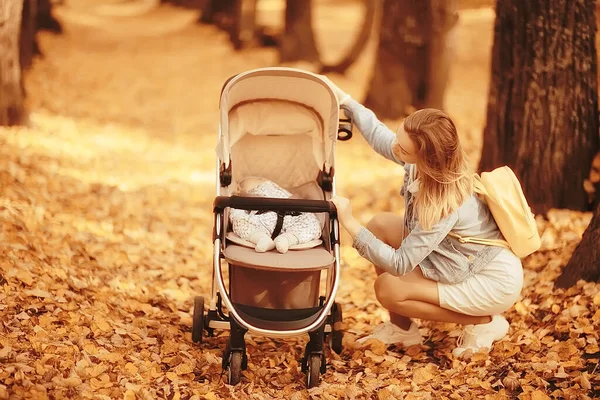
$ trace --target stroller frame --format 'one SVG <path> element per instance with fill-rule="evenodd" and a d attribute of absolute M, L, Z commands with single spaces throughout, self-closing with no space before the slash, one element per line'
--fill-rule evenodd
<path fill-rule="evenodd" d="M 341 330 L 342 312 L 340 305 L 335 300 L 340 278 L 340 232 L 335 205 L 329 200 L 288 199 L 260 198 L 221 195 L 221 190 L 232 183 L 231 158 L 227 164 L 217 156 L 216 165 L 216 195 L 213 205 L 214 218 L 213 233 L 213 261 L 211 293 L 206 313 L 202 296 L 195 296 L 192 329 L 192 341 L 202 343 L 203 331 L 213 337 L 215 329 L 231 331 L 222 358 L 222 368 L 228 372 L 229 384 L 234 385 L 240 382 L 242 370 L 247 369 L 248 361 L 244 336 L 248 332 L 271 337 L 283 338 L 308 334 L 309 340 L 306 345 L 301 365 L 302 372 L 306 373 L 306 387 L 318 386 L 321 374 L 326 372 L 326 360 L 324 350 L 324 343 L 327 338 L 332 350 L 339 354 L 342 350 L 342 334 Z M 324 232 L 329 238 L 328 246 L 334 257 L 333 265 L 319 270 L 326 269 L 326 295 L 319 297 L 318 307 L 305 325 L 301 320 L 289 319 L 290 329 L 279 330 L 261 327 L 255 321 L 260 320 L 260 315 L 251 315 L 237 308 L 231 297 L 231 264 L 226 261 L 223 253 L 225 241 L 226 211 L 228 207 L 239 209 L 274 211 L 282 212 L 289 211 L 325 213 L 330 216 Z M 335 180 L 333 167 L 326 168 L 325 164 L 320 172 L 317 181 L 321 189 L 335 195 Z M 227 80 L 223 87 L 222 93 L 228 85 L 238 77 L 253 73 L 270 70 L 314 75 L 307 72 L 289 68 L 264 68 L 235 75 Z M 337 140 L 347 140 L 351 138 L 352 125 L 350 119 L 339 119 Z M 230 274 L 229 291 L 226 287 L 222 268 L 224 262 L 228 264 Z M 219 126 L 219 137 L 221 137 L 221 126 Z"/>

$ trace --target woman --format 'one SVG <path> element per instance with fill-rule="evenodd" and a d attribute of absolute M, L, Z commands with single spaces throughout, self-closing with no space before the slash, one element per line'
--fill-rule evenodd
<path fill-rule="evenodd" d="M 447 235 L 452 231 L 462 236 L 490 239 L 503 239 L 487 205 L 473 193 L 473 174 L 469 167 L 454 124 L 444 112 L 433 109 L 418 110 L 406 118 L 395 134 L 378 120 L 373 113 L 332 84 L 341 105 L 351 116 L 355 124 L 371 147 L 385 158 L 404 166 L 405 174 L 401 193 L 405 198 L 406 208 L 404 218 L 391 213 L 377 215 L 364 227 L 353 217 L 350 202 L 344 197 L 334 197 L 333 202 L 337 205 L 340 222 L 353 238 L 353 246 L 360 254 L 375 265 L 378 276 L 374 286 L 377 299 L 390 313 L 390 320 L 376 328 L 373 334 L 361 340 L 376 338 L 387 344 L 393 343 L 408 346 L 423 342 L 418 328 L 411 318 L 456 323 L 466 325 L 453 354 L 458 358 L 469 349 L 476 352 L 483 348 L 491 348 L 493 342 L 504 337 L 508 333 L 509 323 L 501 315 L 517 301 L 523 284 L 523 273 L 520 259 L 509 250 L 501 247 L 462 243 Z"/>

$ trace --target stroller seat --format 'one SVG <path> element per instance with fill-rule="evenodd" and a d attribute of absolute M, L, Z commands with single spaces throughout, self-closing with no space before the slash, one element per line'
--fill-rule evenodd
<path fill-rule="evenodd" d="M 322 246 L 312 248 L 303 250 L 291 250 L 283 254 L 273 250 L 265 253 L 258 253 L 254 249 L 234 244 L 228 244 L 223 252 L 224 257 L 229 263 L 251 268 L 267 270 L 313 271 L 327 269 L 332 267 L 335 261 L 334 256 Z"/>

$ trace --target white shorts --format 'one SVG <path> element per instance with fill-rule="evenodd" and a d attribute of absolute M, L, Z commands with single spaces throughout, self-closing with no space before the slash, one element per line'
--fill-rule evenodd
<path fill-rule="evenodd" d="M 518 300 L 523 284 L 523 271 L 520 259 L 508 249 L 504 249 L 481 270 L 481 271 L 462 282 L 455 284 L 446 284 L 438 282 L 438 288 L 440 304 L 442 308 L 448 309 L 462 314 L 476 316 L 483 316 L 501 314 L 510 308 Z"/>

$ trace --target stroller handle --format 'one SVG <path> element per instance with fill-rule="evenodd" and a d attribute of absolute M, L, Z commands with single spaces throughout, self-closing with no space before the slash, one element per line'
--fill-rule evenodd
<path fill-rule="evenodd" d="M 246 210 L 267 211 L 285 211 L 289 212 L 294 211 L 300 212 L 323 213 L 328 213 L 334 217 L 337 213 L 336 207 L 333 202 L 325 200 L 315 200 L 301 199 L 279 198 L 255 197 L 240 196 L 234 195 L 232 196 L 217 196 L 214 201 L 213 207 L 215 212 L 221 212 L 227 207 Z"/>

